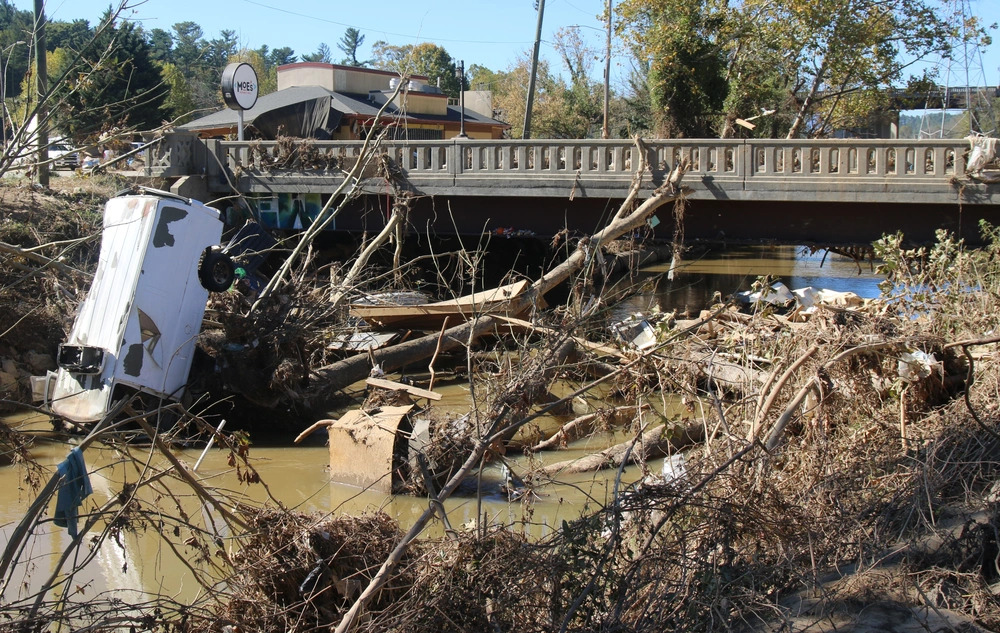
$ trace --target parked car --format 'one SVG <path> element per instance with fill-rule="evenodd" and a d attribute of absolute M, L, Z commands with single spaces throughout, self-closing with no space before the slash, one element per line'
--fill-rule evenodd
<path fill-rule="evenodd" d="M 68 146 L 62 143 L 54 143 L 49 146 L 48 151 L 49 158 L 52 160 L 52 167 L 55 169 L 78 169 L 81 165 L 79 151 Z"/>

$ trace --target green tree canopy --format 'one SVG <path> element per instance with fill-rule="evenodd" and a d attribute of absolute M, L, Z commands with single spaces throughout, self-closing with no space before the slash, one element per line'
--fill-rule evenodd
<path fill-rule="evenodd" d="M 378 41 L 373 45 L 374 67 L 393 71 L 403 75 L 422 75 L 428 77 L 431 84 L 439 84 L 443 92 L 457 98 L 462 87 L 456 73 L 456 64 L 445 49 L 432 43 L 399 46 L 391 45 L 384 41 Z"/>
<path fill-rule="evenodd" d="M 168 62 L 157 62 L 160 66 L 160 70 L 163 81 L 168 90 L 167 96 L 161 107 L 165 119 L 172 121 L 179 125 L 183 124 L 195 118 L 198 105 L 195 100 L 189 83 L 183 72 L 175 64 Z"/>
<path fill-rule="evenodd" d="M 628 45 L 650 64 L 647 79 L 654 129 L 658 135 L 669 137 L 694 137 L 713 135 L 713 115 L 721 110 L 728 88 L 725 78 L 726 56 L 725 43 L 720 39 L 727 3 L 723 0 L 625 0 L 617 9 L 620 14 L 618 29 Z"/>
<path fill-rule="evenodd" d="M 153 63 L 147 42 L 134 23 L 126 21 L 109 22 L 114 17 L 109 10 L 100 24 L 105 27 L 85 49 L 78 64 L 79 70 L 70 69 L 62 83 L 51 88 L 57 99 L 54 115 L 60 128 L 78 141 L 95 137 L 113 127 L 147 130 L 157 127 L 162 123 L 160 108 L 166 98 L 168 91 L 162 80 L 159 67 Z"/>
<path fill-rule="evenodd" d="M 48 24 L 46 30 L 46 46 L 49 51 L 54 51 L 61 48 L 73 51 L 79 51 L 89 44 L 92 37 L 92 32 L 88 20 L 78 19 L 71 22 L 62 22 L 56 21 Z"/>
<path fill-rule="evenodd" d="M 581 130 L 577 137 L 599 136 L 603 123 L 603 84 L 592 81 L 591 74 L 593 62 L 597 57 L 596 51 L 585 44 L 578 27 L 567 27 L 557 32 L 554 45 L 562 60 L 563 64 L 570 76 L 570 83 L 563 96 L 567 109 L 576 120 L 575 124 Z"/>
<path fill-rule="evenodd" d="M 548 63 L 543 60 L 538 64 L 536 76 L 535 95 L 533 103 L 531 128 L 533 138 L 583 138 L 588 136 L 593 124 L 587 117 L 573 109 L 569 96 L 571 92 L 566 84 L 550 71 Z M 510 135 L 514 138 L 523 137 L 524 118 L 531 67 L 530 53 L 523 53 L 507 71 L 493 73 L 494 94 L 493 105 L 500 119 L 511 125 Z"/>
<path fill-rule="evenodd" d="M 30 11 L 21 11 L 17 9 L 7 0 L 0 0 L 0 62 L 3 66 L 3 98 L 17 97 L 20 93 L 20 87 L 29 67 L 29 46 L 31 39 L 33 16 Z"/>
<path fill-rule="evenodd" d="M 324 63 L 328 64 L 332 63 L 332 54 L 328 45 L 324 43 L 320 43 L 317 49 L 317 51 L 311 54 L 304 54 L 301 56 L 303 61 L 308 62 Z"/>
<path fill-rule="evenodd" d="M 151 58 L 159 62 L 170 62 L 173 58 L 173 38 L 170 33 L 162 29 L 154 28 L 149 33 L 147 37 L 147 41 L 149 45 Z"/>
<path fill-rule="evenodd" d="M 258 50 L 253 50 L 244 48 L 236 52 L 229 57 L 226 63 L 228 64 L 241 62 L 250 64 L 254 69 L 258 78 L 258 94 L 262 95 L 271 93 L 277 91 L 277 78 L 276 67 Z"/>
<path fill-rule="evenodd" d="M 172 62 L 178 65 L 188 76 L 192 76 L 202 69 L 205 63 L 208 44 L 203 38 L 204 34 L 202 28 L 196 23 L 192 21 L 184 21 L 173 24 L 172 48 L 169 57 Z"/>
<path fill-rule="evenodd" d="M 269 66 L 275 68 L 279 66 L 296 62 L 297 58 L 292 48 L 288 47 L 281 47 L 268 51 L 268 47 L 265 45 L 258 50 Z"/>
<path fill-rule="evenodd" d="M 649 68 L 647 77 L 654 128 L 663 135 L 733 135 L 736 119 L 759 119 L 754 134 L 789 136 L 822 135 L 887 106 L 886 90 L 901 81 L 907 65 L 943 50 L 946 28 L 928 0 L 744 0 L 736 4 L 721 0 L 625 0 L 615 8 L 619 14 L 618 31 L 625 42 Z"/>

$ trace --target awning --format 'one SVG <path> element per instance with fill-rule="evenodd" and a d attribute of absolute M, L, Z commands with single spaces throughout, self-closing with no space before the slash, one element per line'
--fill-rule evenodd
<path fill-rule="evenodd" d="M 252 109 L 244 111 L 244 125 L 255 129 L 260 137 L 274 140 L 277 136 L 280 127 L 284 135 L 305 138 L 329 138 L 342 119 L 345 113 L 333 108 L 331 92 L 319 86 L 299 86 L 261 96 Z M 194 131 L 215 130 L 235 128 L 238 123 L 238 114 L 235 110 L 225 109 L 180 126 L 183 129 Z"/>

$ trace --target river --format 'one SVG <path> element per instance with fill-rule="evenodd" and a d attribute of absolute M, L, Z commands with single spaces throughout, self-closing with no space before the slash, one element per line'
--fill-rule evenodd
<path fill-rule="evenodd" d="M 867 266 L 836 255 L 811 254 L 799 248 L 747 246 L 689 255 L 675 271 L 674 280 L 667 280 L 668 264 L 647 267 L 639 274 L 646 290 L 619 308 L 622 314 L 647 311 L 656 304 L 661 310 L 696 313 L 711 302 L 713 295 L 748 289 L 758 275 L 771 275 L 793 289 L 806 286 L 853 292 L 864 297 L 877 297 L 879 277 Z M 291 438 L 265 441 L 256 437 L 250 451 L 253 464 L 277 501 L 302 512 L 358 514 L 382 509 L 406 526 L 426 509 L 426 499 L 401 496 L 391 497 L 329 482 L 329 453 L 319 433 L 302 445 L 292 445 Z M 527 514 L 520 500 L 512 500 L 499 490 L 500 473 L 495 466 L 486 473 L 491 485 L 481 502 L 473 496 L 455 496 L 445 504 L 452 527 L 470 526 L 483 514 L 492 522 L 517 525 L 533 536 L 541 536 L 594 503 L 602 503 L 609 498 L 612 473 L 584 474 L 539 489 Z M 192 600 L 202 591 L 188 570 L 154 533 L 126 532 L 120 544 L 106 540 L 94 560 L 73 582 L 89 595 L 105 590 L 141 589 L 169 594 L 181 601 Z M 59 553 L 70 542 L 65 530 L 45 521 L 29 543 L 16 574 L 5 601 L 30 594 L 49 575 Z M 94 446 L 86 451 L 86 460 L 95 492 L 87 504 L 102 503 L 122 489 L 123 482 L 135 480 L 135 471 L 116 450 Z M 0 466 L 0 539 L 4 544 L 36 494 L 24 482 L 24 468 L 17 466 Z M 263 485 L 242 482 L 227 461 L 228 451 L 209 449 L 197 473 L 205 484 L 260 503 L 268 496 Z M 45 418 L 37 415 L 10 416 L 5 420 L 10 426 L 42 434 L 31 449 L 32 457 L 50 474 L 70 450 L 66 443 L 46 440 L 41 432 L 50 427 Z M 536 456 L 539 463 L 549 463 L 587 454 L 624 439 L 609 433 L 575 443 L 569 449 Z M 458 411 L 467 407 L 468 392 L 461 384 L 439 388 L 446 394 L 444 404 Z M 143 496 L 143 503 L 169 514 L 175 512 L 175 501 L 163 497 Z M 178 506 L 191 515 L 206 513 L 187 488 Z M 191 466 L 199 459 L 201 448 L 179 449 L 176 456 Z M 166 466 L 163 456 L 148 453 L 152 466 Z M 523 473 L 531 465 L 515 459 L 514 471 Z M 641 475 L 638 468 L 628 468 L 625 479 L 633 480 Z M 655 472 L 661 465 L 655 462 L 648 465 Z"/>

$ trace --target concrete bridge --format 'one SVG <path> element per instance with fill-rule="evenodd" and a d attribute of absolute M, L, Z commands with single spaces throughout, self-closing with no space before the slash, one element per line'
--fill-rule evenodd
<path fill-rule="evenodd" d="M 946 228 L 974 241 L 980 217 L 1000 225 L 1000 184 L 987 184 L 966 174 L 969 146 L 966 140 L 743 140 L 693 139 L 646 141 L 650 171 L 644 176 L 642 195 L 648 196 L 680 160 L 690 165 L 682 183 L 691 190 L 684 223 L 686 238 L 834 243 L 870 241 L 885 233 L 900 230 L 916 241 L 930 240 L 936 228 Z M 414 230 L 473 234 L 515 229 L 549 237 L 563 229 L 590 232 L 622 201 L 633 178 L 639 150 L 632 142 L 620 140 L 451 140 L 384 143 L 379 149 L 417 195 L 409 220 Z M 265 201 L 312 196 L 324 201 L 341 183 L 361 152 L 361 141 L 204 141 L 188 135 L 172 134 L 146 155 L 146 176 L 169 179 L 177 192 L 209 200 L 240 193 Z M 357 183 L 363 196 L 337 218 L 336 229 L 375 230 L 386 216 L 391 188 L 371 162 Z M 669 237 L 674 232 L 670 213 L 662 211 L 657 233 Z"/>

